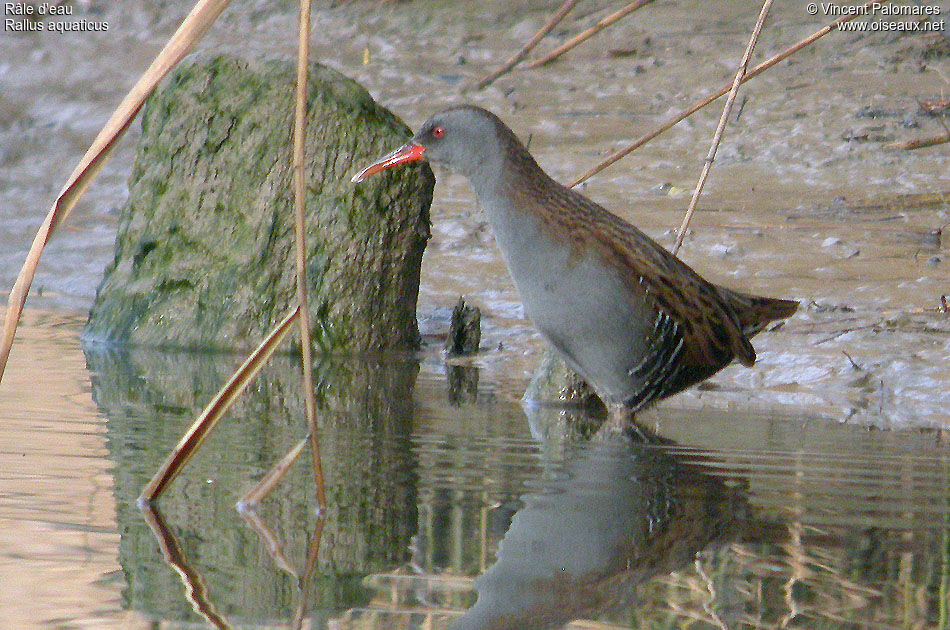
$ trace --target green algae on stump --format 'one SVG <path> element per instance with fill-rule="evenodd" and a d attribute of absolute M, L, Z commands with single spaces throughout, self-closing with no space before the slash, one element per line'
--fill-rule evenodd
<path fill-rule="evenodd" d="M 196 349 L 246 349 L 254 346 L 296 301 L 291 180 L 292 104 L 295 74 L 290 62 L 251 62 L 227 56 L 191 58 L 178 68 L 149 99 L 142 113 L 142 134 L 131 176 L 129 200 L 121 212 L 113 262 L 107 267 L 84 333 L 86 340 Z M 357 166 L 387 147 L 411 137 L 411 130 L 378 104 L 358 84 L 335 71 L 313 63 L 308 84 L 307 181 L 307 265 L 314 343 L 318 349 L 350 352 L 418 344 L 416 305 L 422 253 L 429 235 L 429 213 L 434 179 L 427 165 L 405 169 L 356 188 L 348 181 Z"/>

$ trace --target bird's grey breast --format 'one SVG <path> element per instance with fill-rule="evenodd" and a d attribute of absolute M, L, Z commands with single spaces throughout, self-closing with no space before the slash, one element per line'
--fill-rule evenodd
<path fill-rule="evenodd" d="M 612 402 L 629 398 L 637 388 L 633 372 L 650 351 L 656 316 L 654 309 L 631 284 L 635 279 L 624 278 L 622 271 L 604 262 L 593 248 L 579 249 L 564 235 L 543 224 L 543 217 L 509 208 L 488 207 L 482 202 L 498 244 L 523 303 L 527 315 L 546 339 L 567 358 L 571 366 Z"/>

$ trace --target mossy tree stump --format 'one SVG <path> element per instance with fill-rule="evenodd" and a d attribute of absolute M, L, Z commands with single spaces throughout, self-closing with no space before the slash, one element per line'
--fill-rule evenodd
<path fill-rule="evenodd" d="M 84 335 L 87 340 L 163 347 L 222 350 L 252 348 L 296 302 L 291 179 L 291 140 L 295 73 L 290 62 L 253 63 L 227 56 L 188 59 L 149 99 L 142 114 L 142 136 L 130 180 L 130 197 L 120 216 L 114 261 L 105 272 Z M 426 164 L 390 171 L 356 187 L 349 178 L 362 165 L 409 138 L 412 131 L 374 101 L 361 86 L 331 69 L 315 64 L 310 68 L 307 143 L 307 267 L 314 342 L 319 350 L 353 352 L 417 344 L 416 306 L 421 259 L 429 231 L 429 208 L 435 178 Z"/>

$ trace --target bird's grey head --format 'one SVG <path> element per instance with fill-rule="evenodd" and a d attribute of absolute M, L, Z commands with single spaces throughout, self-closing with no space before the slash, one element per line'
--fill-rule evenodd
<path fill-rule="evenodd" d="M 425 148 L 425 156 L 430 162 L 442 165 L 455 172 L 470 178 L 480 171 L 493 166 L 492 162 L 497 161 L 503 154 L 498 131 L 506 127 L 491 113 L 481 108 L 466 106 L 449 109 L 436 114 L 423 124 L 412 140 Z"/>
<path fill-rule="evenodd" d="M 373 174 L 396 165 L 423 159 L 446 167 L 471 179 L 478 174 L 487 175 L 500 167 L 500 162 L 504 159 L 506 135 L 514 136 L 495 115 L 483 109 L 472 106 L 460 106 L 441 111 L 427 120 L 409 142 L 365 168 L 352 179 L 358 182 Z"/>

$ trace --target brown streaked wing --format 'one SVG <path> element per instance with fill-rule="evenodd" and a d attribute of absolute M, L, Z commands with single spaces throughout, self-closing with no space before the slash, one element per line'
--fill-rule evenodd
<path fill-rule="evenodd" d="M 647 303 L 652 305 L 656 313 L 665 313 L 677 323 L 684 340 L 682 360 L 688 365 L 698 367 L 727 364 L 734 356 L 744 365 L 751 366 L 755 360 L 754 348 L 742 331 L 737 316 L 722 299 L 715 287 L 637 228 L 581 195 L 560 185 L 540 187 L 549 193 L 543 203 L 533 203 L 534 209 L 547 215 L 549 225 L 566 234 L 575 247 L 593 247 L 606 264 L 618 267 L 628 280 L 631 290 L 639 292 Z"/>

